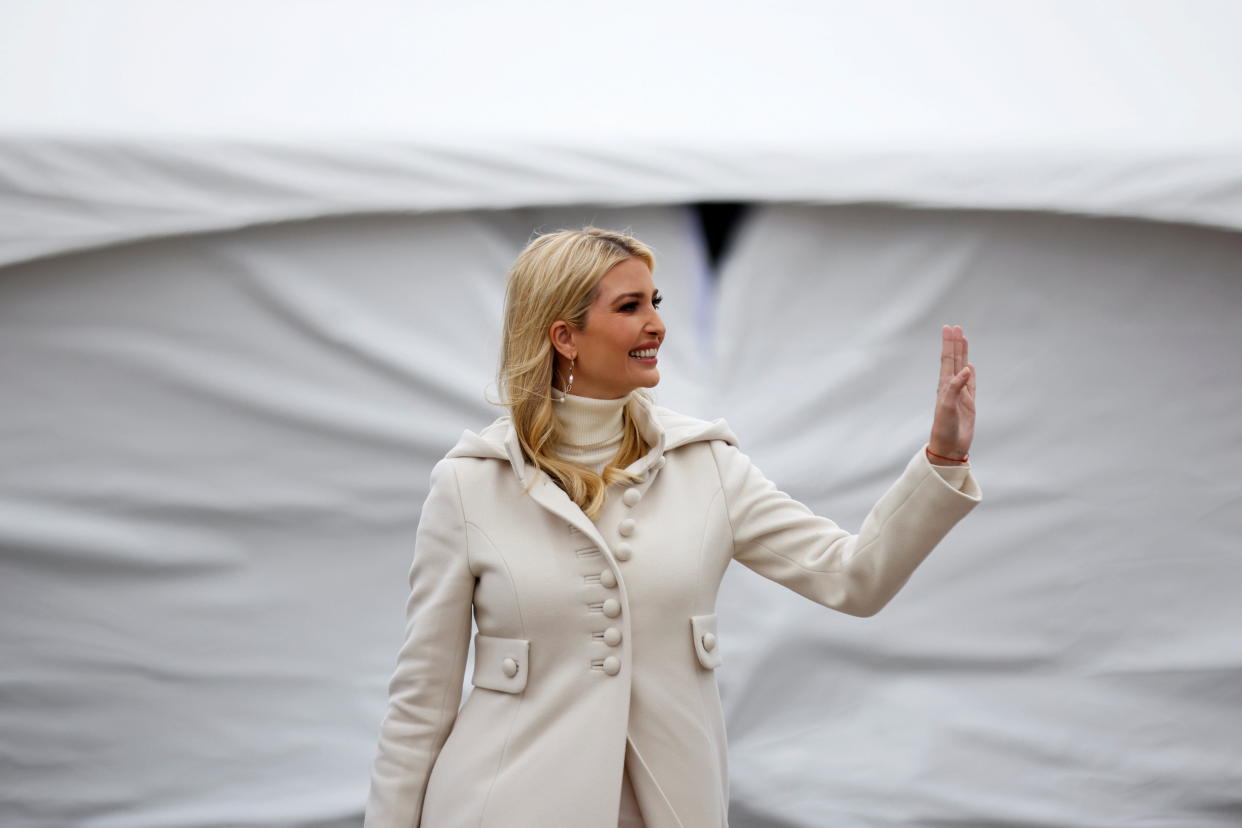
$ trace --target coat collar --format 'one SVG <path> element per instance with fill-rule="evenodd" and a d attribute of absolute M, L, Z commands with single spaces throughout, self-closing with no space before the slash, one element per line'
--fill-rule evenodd
<path fill-rule="evenodd" d="M 525 461 L 517 434 L 508 415 L 499 418 L 480 432 L 464 431 L 456 445 L 448 452 L 447 457 L 489 458 L 508 463 L 524 489 L 531 482 L 529 493 L 535 501 L 591 538 L 604 549 L 608 547 L 595 525 L 545 473 Z M 644 487 L 649 484 L 662 465 L 663 456 L 674 449 L 694 442 L 720 440 L 737 446 L 737 439 L 723 418 L 707 421 L 688 416 L 657 405 L 644 392 L 634 392 L 629 406 L 650 450 L 626 469 L 645 477 Z"/>

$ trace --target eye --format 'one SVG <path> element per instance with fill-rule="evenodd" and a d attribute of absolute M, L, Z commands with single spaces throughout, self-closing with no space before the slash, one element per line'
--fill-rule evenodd
<path fill-rule="evenodd" d="M 617 307 L 617 311 L 625 313 L 630 313 L 636 310 L 640 303 L 637 301 L 631 301 Z M 658 308 L 663 300 L 663 296 L 657 294 L 652 300 L 653 307 Z"/>

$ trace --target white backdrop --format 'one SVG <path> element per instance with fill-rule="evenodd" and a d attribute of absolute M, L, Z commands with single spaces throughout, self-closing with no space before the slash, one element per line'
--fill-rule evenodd
<path fill-rule="evenodd" d="M 938 207 L 1057 210 L 1242 228 L 1242 54 L 1234 36 L 1242 27 L 1242 5 L 1232 0 L 937 0 L 786 0 L 744 5 L 632 0 L 622 9 L 588 10 L 574 0 L 435 4 L 385 0 L 320 0 L 292 5 L 282 0 L 0 0 L 0 263 L 142 238 L 343 214 L 584 204 L 634 205 L 716 199 L 844 203 L 879 201 Z"/>
<path fill-rule="evenodd" d="M 410 548 L 429 468 L 465 427 L 478 428 L 497 414 L 482 399 L 495 366 L 503 271 L 532 229 L 586 223 L 628 227 L 654 245 L 670 334 L 659 399 L 682 410 L 727 418 L 760 468 L 800 500 L 854 528 L 929 425 L 940 323 L 964 325 L 980 375 L 980 428 L 973 455 L 987 503 L 952 533 L 887 609 L 871 620 L 833 614 L 739 568 L 729 571 L 721 597 L 722 694 L 731 738 L 734 825 L 1230 825 L 1242 817 L 1242 742 L 1238 583 L 1239 376 L 1242 238 L 1227 232 L 1148 223 L 1024 214 L 777 205 L 757 209 L 741 227 L 713 304 L 694 227 L 679 208 L 544 210 L 329 220 L 133 245 L 0 269 L 0 509 L 0 664 L 0 823 L 17 826 L 322 825 L 357 821 L 398 639 Z M 714 304 L 714 339 L 699 333 Z"/>
<path fill-rule="evenodd" d="M 430 465 L 467 429 L 498 414 L 484 400 L 495 366 L 503 274 L 532 231 L 591 223 L 629 229 L 655 246 L 670 335 L 659 401 L 692 414 L 726 417 L 759 467 L 794 496 L 852 528 L 927 433 L 941 323 L 963 324 L 981 377 L 975 468 L 986 498 L 875 619 L 835 615 L 736 567 L 721 592 L 722 691 L 732 747 L 732 826 L 1224 826 L 1242 823 L 1242 617 L 1230 599 L 1240 576 L 1242 264 L 1242 6 L 1228 1 L 804 2 L 785 0 L 742 9 L 640 0 L 604 15 L 565 0 L 487 4 L 215 2 L 0 0 L 0 825 L 18 828 L 357 824 L 399 635 L 411 545 Z M 713 279 L 687 201 L 757 202 Z"/>

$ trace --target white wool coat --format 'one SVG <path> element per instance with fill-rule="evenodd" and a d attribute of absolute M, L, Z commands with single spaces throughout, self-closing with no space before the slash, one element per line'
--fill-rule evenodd
<path fill-rule="evenodd" d="M 980 501 L 981 492 L 968 470 L 960 487 L 947 482 L 919 449 L 853 535 L 775 488 L 739 449 L 725 421 L 703 421 L 662 408 L 637 395 L 637 419 L 651 450 L 630 467 L 642 481 L 610 490 L 603 512 L 594 523 L 546 475 L 525 462 L 507 416 L 477 434 L 468 431 L 435 468 L 415 539 L 405 639 L 390 686 L 390 703 L 381 731 L 364 822 L 370 828 L 616 828 L 625 756 L 649 828 L 727 828 L 728 780 L 725 727 L 714 673 L 728 644 L 717 637 L 715 601 L 723 573 L 734 560 L 824 606 L 858 616 L 871 616 L 889 601 L 943 536 Z M 473 612 L 477 625 L 471 693 L 459 711 Z"/>

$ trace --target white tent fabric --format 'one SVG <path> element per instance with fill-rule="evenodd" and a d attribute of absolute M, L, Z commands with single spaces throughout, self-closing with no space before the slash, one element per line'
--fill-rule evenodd
<path fill-rule="evenodd" d="M 736 567 L 720 595 L 721 687 L 731 742 L 733 826 L 1224 826 L 1242 823 L 1242 637 L 1232 589 L 1239 582 L 1242 235 L 1241 7 L 1230 2 L 772 3 L 749 13 L 644 1 L 600 19 L 567 2 L 430 7 L 392 3 L 73 3 L 7 1 L 0 31 L 0 714 L 0 824 L 19 828 L 357 824 L 398 638 L 412 538 L 430 466 L 464 429 L 489 423 L 504 270 L 533 231 L 589 223 L 629 229 L 655 246 L 669 332 L 658 399 L 689 414 L 726 417 L 767 476 L 818 511 L 854 528 L 929 426 L 940 323 L 963 324 L 980 374 L 980 428 L 973 455 L 986 503 L 951 534 L 886 610 L 870 620 L 833 614 Z M 688 200 L 758 201 L 713 280 Z"/>
<path fill-rule="evenodd" d="M 774 2 L 744 10 L 642 0 L 601 16 L 569 0 L 471 5 L 322 0 L 312 4 L 210 2 L 7 0 L 0 41 L 0 264 L 134 239 L 336 214 L 594 203 L 621 205 L 723 199 L 1057 210 L 1242 228 L 1242 55 L 1233 36 L 1242 26 L 1242 6 L 1227 0 L 1197 0 L 1187 3 L 1055 0 L 901 2 Z"/>
<path fill-rule="evenodd" d="M 729 142 L 699 146 L 636 140 L 617 147 L 589 148 L 566 142 L 459 140 L 450 146 L 424 141 L 277 145 L 269 142 L 168 140 L 154 145 L 122 140 L 0 137 L 0 181 L 6 192 L 0 203 L 0 264 L 148 238 L 337 215 L 583 204 L 634 205 L 742 198 L 755 201 L 836 203 L 893 202 L 919 206 L 1048 210 L 1146 218 L 1242 229 L 1242 147 L 1181 154 L 1150 150 L 1082 151 L 843 148 L 833 152 L 812 151 L 805 143 L 732 146 Z"/>
<path fill-rule="evenodd" d="M 846 525 L 856 525 L 928 425 L 938 322 L 951 319 L 972 332 L 982 392 L 976 467 L 990 504 L 956 530 L 886 611 L 866 621 L 830 613 L 742 570 L 730 572 L 721 597 L 722 693 L 732 735 L 733 825 L 1230 825 L 1242 813 L 1239 690 L 1237 500 L 1239 374 L 1242 241 L 1237 234 L 1139 222 L 870 208 L 769 207 L 746 223 L 722 275 L 713 372 L 699 353 L 702 254 L 680 210 L 490 213 L 334 220 L 151 243 L 5 268 L 0 284 L 3 549 L 2 820 L 7 826 L 320 825 L 357 819 L 397 638 L 409 549 L 427 470 L 461 430 L 493 416 L 481 398 L 494 363 L 502 271 L 529 230 L 586 222 L 629 227 L 656 246 L 671 336 L 660 399 L 677 408 L 726 416 L 759 466 L 799 499 Z"/>

